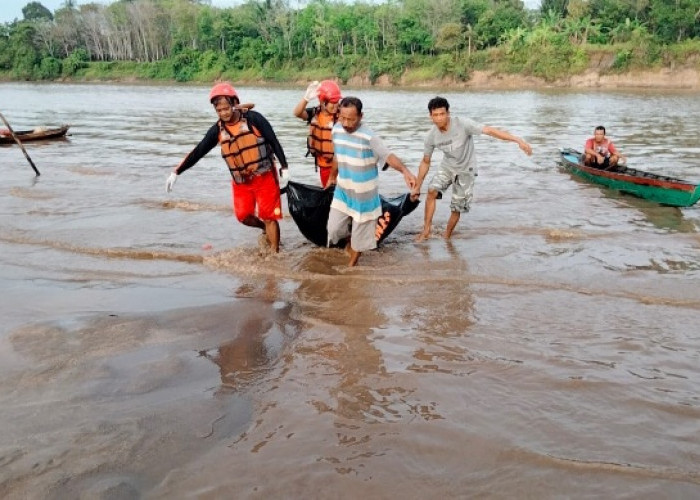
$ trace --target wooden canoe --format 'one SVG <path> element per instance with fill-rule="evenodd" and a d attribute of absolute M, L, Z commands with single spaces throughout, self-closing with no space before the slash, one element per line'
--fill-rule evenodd
<path fill-rule="evenodd" d="M 619 166 L 615 169 L 607 170 L 584 165 L 581 152 L 571 149 L 560 149 L 561 166 L 576 176 L 601 185 L 664 205 L 680 207 L 690 207 L 700 199 L 700 186 L 695 183 L 672 177 L 655 174 L 624 166 Z"/>
<path fill-rule="evenodd" d="M 43 140 L 61 138 L 65 136 L 71 126 L 68 125 L 64 125 L 60 127 L 50 128 L 38 128 L 31 130 L 14 130 L 15 134 L 21 142 Z M 15 141 L 9 131 L 2 129 L 4 130 L 0 130 L 0 144 L 14 144 Z"/>

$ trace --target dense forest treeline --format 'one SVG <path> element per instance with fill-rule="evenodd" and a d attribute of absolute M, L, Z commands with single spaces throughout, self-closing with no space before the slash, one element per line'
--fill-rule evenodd
<path fill-rule="evenodd" d="M 231 8 L 215 8 L 206 0 L 118 0 L 108 4 L 76 5 L 74 0 L 68 0 L 54 13 L 35 0 L 23 7 L 23 19 L 0 25 L 0 77 L 14 80 L 95 79 L 135 78 L 186 81 L 212 81 L 217 79 L 289 81 L 336 76 L 343 81 L 364 74 L 372 83 L 382 74 L 396 81 L 410 71 L 415 79 L 452 78 L 465 81 L 477 68 L 537 76 L 549 80 L 582 72 L 589 66 L 592 54 L 608 53 L 608 72 L 692 62 L 700 66 L 700 0 L 543 0 L 539 11 L 527 10 L 520 0 L 390 0 L 378 3 L 314 0 L 293 9 L 287 0 L 251 0 Z"/>

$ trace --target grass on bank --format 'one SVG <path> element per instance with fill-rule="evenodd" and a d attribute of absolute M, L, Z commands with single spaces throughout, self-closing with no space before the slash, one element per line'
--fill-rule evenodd
<path fill-rule="evenodd" d="M 126 81 L 198 82 L 205 83 L 223 79 L 239 82 L 261 82 L 285 84 L 295 84 L 337 76 L 344 84 L 349 81 L 375 83 L 383 76 L 394 85 L 418 86 L 438 82 L 468 82 L 473 71 L 484 70 L 500 73 L 538 77 L 551 82 L 592 70 L 604 74 L 649 69 L 686 67 L 700 69 L 700 40 L 690 40 L 668 46 L 659 44 L 648 38 L 641 38 L 614 45 L 571 44 L 560 38 L 521 39 L 515 37 L 500 46 L 488 50 L 430 55 L 388 55 L 380 59 L 361 56 L 347 56 L 335 59 L 311 59 L 281 62 L 269 61 L 257 67 L 237 69 L 220 54 L 211 52 L 179 54 L 168 59 L 155 62 L 141 63 L 129 61 L 91 62 L 85 52 L 75 52 L 65 59 L 46 58 L 31 67 L 14 68 L 0 74 L 1 80 Z"/>

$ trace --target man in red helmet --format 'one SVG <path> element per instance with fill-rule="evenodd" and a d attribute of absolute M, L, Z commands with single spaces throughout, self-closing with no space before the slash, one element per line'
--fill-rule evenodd
<path fill-rule="evenodd" d="M 316 168 L 319 172 L 322 187 L 327 187 L 328 180 L 333 162 L 334 151 L 331 135 L 331 129 L 338 119 L 338 104 L 341 98 L 341 92 L 337 83 L 331 80 L 325 80 L 321 82 L 315 81 L 310 83 L 303 97 L 294 109 L 294 116 L 306 121 L 309 126 L 309 134 L 307 140 L 307 155 L 313 155 Z M 307 107 L 308 103 L 318 96 L 319 105 L 315 107 Z"/>
<path fill-rule="evenodd" d="M 227 82 L 215 84 L 210 93 L 209 98 L 219 118 L 217 122 L 211 126 L 203 138 L 172 172 L 166 183 L 166 192 L 171 191 L 179 175 L 194 165 L 218 144 L 221 146 L 221 152 L 232 177 L 232 192 L 234 212 L 239 221 L 246 225 L 262 229 L 274 253 L 279 252 L 280 231 L 278 222 L 282 217 L 279 183 L 273 156 L 277 157 L 283 170 L 288 168 L 284 152 L 271 125 L 264 116 L 250 109 L 253 105 L 241 106 L 236 90 Z"/>

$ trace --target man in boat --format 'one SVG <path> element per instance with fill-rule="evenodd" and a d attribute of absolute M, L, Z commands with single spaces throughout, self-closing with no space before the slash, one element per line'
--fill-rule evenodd
<path fill-rule="evenodd" d="M 278 222 L 282 217 L 279 182 L 273 155 L 277 158 L 281 166 L 280 172 L 288 167 L 284 152 L 271 125 L 263 115 L 251 110 L 252 105 L 240 105 L 239 97 L 230 83 L 223 82 L 215 85 L 210 92 L 209 97 L 219 119 L 206 133 L 204 137 L 171 173 L 166 183 L 166 192 L 171 191 L 179 175 L 194 165 L 219 143 L 222 155 L 232 177 L 232 194 L 234 211 L 238 220 L 245 225 L 261 229 L 274 253 L 279 252 L 280 231 Z"/>
<path fill-rule="evenodd" d="M 619 152 L 614 145 L 612 141 L 606 138 L 606 130 L 604 126 L 600 125 L 595 128 L 594 132 L 594 136 L 586 140 L 585 147 L 585 165 L 608 170 L 616 170 L 621 157 Z"/>
<path fill-rule="evenodd" d="M 433 124 L 424 141 L 424 153 L 419 169 L 416 187 L 412 193 L 414 197 L 418 197 L 423 182 L 430 168 L 432 154 L 436 148 L 443 152 L 443 159 L 439 168 L 430 181 L 426 200 L 423 231 L 417 236 L 417 241 L 422 241 L 430 237 L 432 221 L 436 206 L 436 200 L 452 185 L 452 191 L 450 207 L 451 212 L 444 237 L 449 240 L 462 214 L 469 211 L 473 193 L 473 187 L 477 171 L 477 167 L 473 137 L 482 133 L 498 139 L 517 143 L 520 149 L 528 155 L 532 154 L 532 147 L 521 138 L 499 129 L 490 126 L 486 126 L 467 118 L 450 117 L 448 100 L 439 96 L 430 100 L 428 104 L 429 115 Z"/>
<path fill-rule="evenodd" d="M 380 198 L 378 190 L 378 165 L 389 166 L 402 173 L 407 186 L 412 190 L 416 187 L 416 178 L 398 157 L 388 149 L 381 138 L 369 128 L 362 124 L 362 101 L 356 97 L 345 97 L 339 103 L 339 118 L 332 130 L 332 137 L 334 149 L 334 159 L 327 186 L 336 185 L 327 224 L 328 246 L 333 245 L 352 236 L 345 247 L 350 257 L 348 266 L 355 266 L 362 252 L 375 249 L 377 245 L 378 234 L 377 219 L 382 215 Z"/>
<path fill-rule="evenodd" d="M 338 118 L 338 103 L 342 97 L 340 87 L 333 80 L 323 80 L 322 82 L 314 81 L 309 84 L 303 97 L 294 109 L 294 116 L 306 121 L 309 126 L 309 134 L 307 138 L 307 154 L 314 157 L 315 167 L 319 174 L 322 187 L 326 187 L 332 166 L 333 156 L 333 146 L 331 136 L 331 131 Z M 315 107 L 307 107 L 308 103 L 317 97 L 319 101 L 319 105 Z"/>

